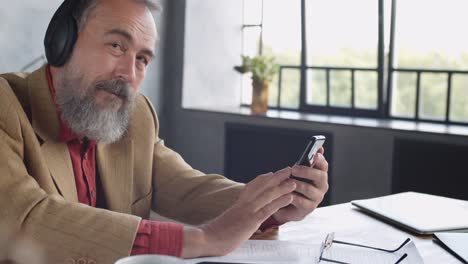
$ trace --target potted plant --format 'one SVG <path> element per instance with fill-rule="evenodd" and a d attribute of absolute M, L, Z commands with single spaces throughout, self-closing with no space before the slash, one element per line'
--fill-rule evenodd
<path fill-rule="evenodd" d="M 252 58 L 248 56 L 242 56 L 242 65 L 234 67 L 237 71 L 243 74 L 250 72 L 252 73 L 252 98 L 251 109 L 253 113 L 266 113 L 268 108 L 268 90 L 269 84 L 279 69 L 278 65 L 274 61 L 274 57 L 268 56 L 258 55 Z"/>

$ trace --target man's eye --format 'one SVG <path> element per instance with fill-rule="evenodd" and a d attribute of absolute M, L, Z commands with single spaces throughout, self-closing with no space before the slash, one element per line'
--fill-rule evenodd
<path fill-rule="evenodd" d="M 117 49 L 117 48 L 121 49 L 121 45 L 117 43 L 111 43 L 111 45 L 110 43 L 111 47 Z"/>
<path fill-rule="evenodd" d="M 137 59 L 138 61 L 142 62 L 145 66 L 148 65 L 149 62 L 148 61 L 144 56 L 138 56 Z"/>

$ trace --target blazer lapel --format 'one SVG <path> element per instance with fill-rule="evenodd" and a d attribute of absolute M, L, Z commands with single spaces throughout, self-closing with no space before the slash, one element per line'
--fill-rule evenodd
<path fill-rule="evenodd" d="M 78 202 L 78 197 L 77 192 L 70 155 L 68 148 L 66 144 L 52 141 L 46 141 L 41 147 L 41 148 L 50 171 L 59 191 L 65 199 L 65 200 L 73 202 Z"/>
<path fill-rule="evenodd" d="M 131 209 L 133 190 L 133 141 L 125 137 L 124 138 L 115 143 L 106 145 L 102 144 L 98 144 L 97 153 L 97 164 L 108 209 L 119 212 L 126 213 L 131 213 Z"/>
<path fill-rule="evenodd" d="M 65 199 L 69 201 L 78 202 L 77 192 L 70 155 L 66 144 L 58 141 L 59 132 L 60 126 L 57 111 L 49 89 L 46 75 L 45 66 L 28 76 L 28 88 L 30 96 L 31 106 L 31 120 L 34 131 L 43 142 L 41 149 L 51 174 L 56 184 L 59 191 Z"/>

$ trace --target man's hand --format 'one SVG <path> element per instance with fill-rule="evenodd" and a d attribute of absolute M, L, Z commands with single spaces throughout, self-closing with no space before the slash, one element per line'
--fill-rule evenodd
<path fill-rule="evenodd" d="M 272 216 L 280 223 L 285 223 L 291 221 L 295 221 L 302 220 L 307 215 L 317 208 L 317 207 L 322 201 L 326 192 L 328 191 L 328 163 L 323 155 L 324 151 L 322 147 L 314 157 L 313 167 L 295 165 L 292 169 L 292 175 L 299 178 L 304 178 L 311 183 L 307 183 L 302 181 L 294 180 L 297 186 L 295 191 L 293 200 L 291 205 L 283 208 Z"/>
<path fill-rule="evenodd" d="M 246 185 L 235 204 L 218 217 L 204 225 L 197 227 L 186 227 L 184 231 L 184 241 L 182 257 L 186 258 L 202 256 L 213 256 L 224 255 L 234 250 L 250 237 L 259 227 L 262 223 L 281 208 L 288 206 L 293 200 L 293 196 L 292 192 L 296 189 L 297 181 L 288 178 L 294 170 L 288 167 L 275 173 L 270 173 L 259 176 Z"/>

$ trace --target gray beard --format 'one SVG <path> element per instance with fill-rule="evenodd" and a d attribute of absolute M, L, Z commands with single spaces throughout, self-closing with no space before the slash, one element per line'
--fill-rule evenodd
<path fill-rule="evenodd" d="M 128 83 L 120 79 L 101 81 L 87 88 L 86 91 L 82 91 L 80 85 L 83 79 L 83 75 L 78 74 L 65 68 L 64 74 L 58 80 L 60 87 L 56 92 L 56 102 L 61 112 L 61 118 L 70 128 L 74 133 L 92 140 L 105 144 L 112 143 L 118 140 L 126 133 L 129 121 L 130 115 L 134 108 L 136 93 Z M 97 105 L 94 96 L 95 92 L 99 90 L 108 91 L 124 98 L 123 103 L 117 111 L 111 109 L 115 101 L 104 102 L 109 105 L 101 106 Z"/>

